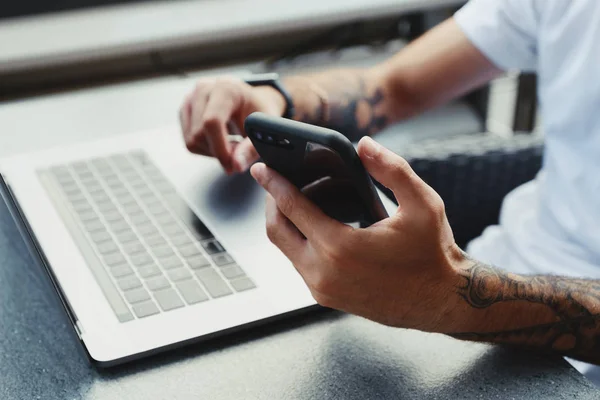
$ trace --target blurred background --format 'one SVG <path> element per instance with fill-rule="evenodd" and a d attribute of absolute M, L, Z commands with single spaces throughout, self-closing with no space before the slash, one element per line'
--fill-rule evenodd
<path fill-rule="evenodd" d="M 308 72 L 325 68 L 369 66 L 386 59 L 423 33 L 453 14 L 466 1 L 462 0 L 244 0 L 22 0 L 13 2 L 5 1 L 0 5 L 0 135 L 11 134 L 2 122 L 2 109 L 17 103 L 55 97 L 69 99 L 104 90 L 108 97 L 93 101 L 106 103 L 115 93 L 130 94 L 132 102 L 143 93 L 155 93 L 172 115 L 179 105 L 182 92 L 166 87 L 191 88 L 196 78 L 205 74 L 277 72 L 283 75 Z M 457 101 L 390 128 L 375 138 L 409 160 L 417 172 L 442 195 L 459 244 L 463 244 L 497 221 L 501 200 L 508 191 L 535 176 L 541 165 L 542 134 L 539 129 L 534 77 L 510 70 L 505 76 Z M 149 114 L 143 121 L 119 121 L 120 130 L 160 126 L 165 120 Z"/>

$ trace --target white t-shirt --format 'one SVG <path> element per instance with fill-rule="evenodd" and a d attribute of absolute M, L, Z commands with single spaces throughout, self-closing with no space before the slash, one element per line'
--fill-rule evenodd
<path fill-rule="evenodd" d="M 542 171 L 536 180 L 518 188 L 506 197 L 502 207 L 499 226 L 490 227 L 467 247 L 467 251 L 476 258 L 517 273 L 550 274 L 600 278 L 600 0 L 472 0 L 455 14 L 455 20 L 476 47 L 500 68 L 534 71 L 538 74 L 538 95 L 541 107 L 542 123 L 546 146 Z"/>
<path fill-rule="evenodd" d="M 507 196 L 502 208 L 500 226 L 491 229 L 469 246 L 470 250 L 500 267 L 518 272 L 547 273 L 600 278 L 600 0 L 472 0 L 455 14 L 456 21 L 476 47 L 500 68 L 536 71 L 539 79 L 538 93 L 542 116 L 542 127 L 547 139 L 542 173 L 536 180 L 517 189 Z"/>

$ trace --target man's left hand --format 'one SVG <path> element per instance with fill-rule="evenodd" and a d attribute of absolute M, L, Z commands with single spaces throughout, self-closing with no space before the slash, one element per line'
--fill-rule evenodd
<path fill-rule="evenodd" d="M 417 176 L 405 160 L 368 138 L 364 138 L 359 145 L 358 153 L 368 172 L 377 180 L 392 190 L 399 204 L 396 214 L 365 229 L 356 229 L 328 217 L 287 180 L 263 164 L 255 164 L 251 170 L 253 176 L 268 192 L 266 202 L 267 233 L 270 240 L 287 256 L 304 279 L 316 301 L 322 305 L 362 316 L 387 325 L 429 331 L 451 331 L 462 329 L 455 316 L 460 303 L 455 288 L 458 281 L 457 270 L 465 264 L 465 257 L 456 244 L 445 214 L 443 202 L 437 193 Z"/>

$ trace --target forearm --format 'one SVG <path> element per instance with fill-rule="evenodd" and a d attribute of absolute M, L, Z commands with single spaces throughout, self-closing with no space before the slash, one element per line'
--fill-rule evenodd
<path fill-rule="evenodd" d="M 411 43 L 387 61 L 374 67 L 366 69 L 344 69 L 330 70 L 311 75 L 286 78 L 285 83 L 292 96 L 297 110 L 296 119 L 334 129 L 355 140 L 362 136 L 374 134 L 389 124 L 410 117 L 462 95 L 484 84 L 501 73 L 467 38 L 451 17 Z"/>
<path fill-rule="evenodd" d="M 285 84 L 293 99 L 296 109 L 295 119 L 337 130 L 355 141 L 363 136 L 373 135 L 391 123 L 411 115 L 411 108 L 409 104 L 399 105 L 397 100 L 391 94 L 383 76 L 374 69 L 334 69 L 311 75 L 290 77 L 285 80 Z"/>
<path fill-rule="evenodd" d="M 459 269 L 459 277 L 455 288 L 456 294 L 459 298 L 458 306 L 459 314 L 469 319 L 455 325 L 464 328 L 444 333 L 460 339 L 519 346 L 535 350 L 557 353 L 600 365 L 600 281 L 576 279 L 550 276 L 523 276 L 507 273 L 475 261 L 470 261 L 466 267 Z"/>

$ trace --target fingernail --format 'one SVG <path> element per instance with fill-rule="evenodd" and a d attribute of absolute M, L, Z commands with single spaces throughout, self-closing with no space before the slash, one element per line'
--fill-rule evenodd
<path fill-rule="evenodd" d="M 264 174 L 265 168 L 264 164 L 260 163 L 254 165 L 251 169 L 251 174 L 258 183 L 262 185 L 264 180 Z"/>
<path fill-rule="evenodd" d="M 382 148 L 383 147 L 371 138 L 370 137 L 366 137 L 362 139 L 365 143 L 364 147 L 365 155 L 371 158 L 375 157 L 377 155 L 381 152 Z"/>
<path fill-rule="evenodd" d="M 237 154 L 235 158 L 235 160 L 239 170 L 239 172 L 243 172 L 249 167 L 249 163 L 247 157 L 243 154 Z"/>

